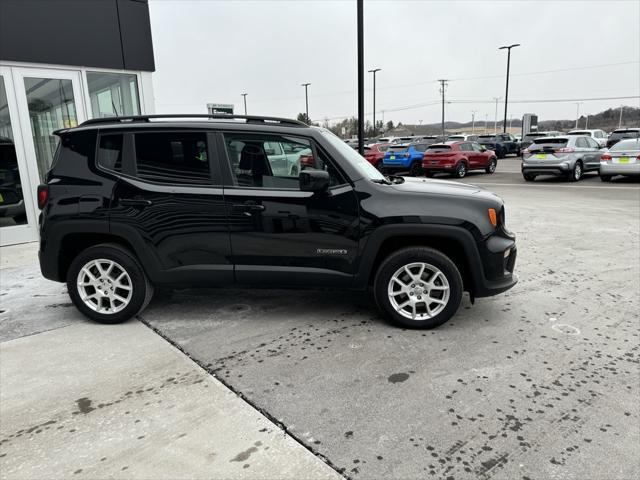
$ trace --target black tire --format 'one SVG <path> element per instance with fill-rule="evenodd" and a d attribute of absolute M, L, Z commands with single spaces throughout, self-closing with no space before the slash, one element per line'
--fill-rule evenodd
<path fill-rule="evenodd" d="M 434 172 L 430 170 L 426 170 L 425 172 L 425 176 L 429 178 L 435 177 L 434 176 Z"/>
<path fill-rule="evenodd" d="M 456 166 L 454 171 L 452 174 L 453 177 L 460 178 L 464 178 L 468 172 L 468 168 L 466 163 L 464 160 L 459 162 Z"/>
<path fill-rule="evenodd" d="M 446 256 L 437 250 L 427 247 L 416 246 L 401 249 L 389 255 L 378 268 L 374 282 L 374 293 L 377 305 L 386 318 L 393 323 L 412 328 L 434 328 L 445 323 L 455 314 L 459 307 L 463 291 L 463 284 L 461 275 L 455 264 Z M 397 311 L 392 304 L 388 294 L 388 287 L 394 274 L 404 266 L 416 262 L 423 262 L 439 269 L 445 277 L 449 285 L 449 298 L 443 309 L 431 318 L 419 320 L 415 320 L 404 316 Z"/>
<path fill-rule="evenodd" d="M 109 324 L 115 324 L 124 322 L 138 314 L 147 306 L 153 295 L 153 287 L 146 276 L 139 262 L 129 250 L 117 244 L 102 244 L 84 249 L 72 262 L 67 273 L 67 286 L 69 295 L 76 308 L 89 318 L 100 323 Z M 88 307 L 81 298 L 78 290 L 77 279 L 82 268 L 89 262 L 97 259 L 104 259 L 116 262 L 129 276 L 131 280 L 131 298 L 128 304 L 121 310 L 115 313 L 100 313 Z"/>
<path fill-rule="evenodd" d="M 497 158 L 502 159 L 506 157 L 506 153 L 504 149 L 500 148 L 497 148 L 495 152 L 497 156 Z"/>
<path fill-rule="evenodd" d="M 567 181 L 572 182 L 576 182 L 580 180 L 581 179 L 584 172 L 582 163 L 579 159 L 575 164 L 573 169 L 567 174 Z"/>
<path fill-rule="evenodd" d="M 536 177 L 535 175 L 527 173 L 523 173 L 523 177 L 525 181 L 530 182 L 534 181 Z"/>
<path fill-rule="evenodd" d="M 497 165 L 497 160 L 494 156 L 494 158 L 491 158 L 489 162 L 489 165 L 486 167 L 485 172 L 489 174 L 493 174 L 495 172 Z"/>
<path fill-rule="evenodd" d="M 612 176 L 608 175 L 600 175 L 600 178 L 602 182 L 611 182 L 612 178 Z"/>
<path fill-rule="evenodd" d="M 420 162 L 413 162 L 410 168 L 409 175 L 415 177 L 422 176 L 423 172 Z"/>

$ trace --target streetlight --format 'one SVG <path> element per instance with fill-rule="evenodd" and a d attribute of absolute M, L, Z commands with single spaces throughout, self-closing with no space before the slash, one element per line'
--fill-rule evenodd
<path fill-rule="evenodd" d="M 503 129 L 503 133 L 506 133 L 507 110 L 508 104 L 508 97 L 509 81 L 510 59 L 510 54 L 512 48 L 520 46 L 520 44 L 511 44 L 513 45 L 499 47 L 499 49 L 507 49 L 508 51 L 507 65 L 506 82 L 505 103 L 504 120 Z"/>
<path fill-rule="evenodd" d="M 246 93 L 242 93 L 241 96 L 243 96 L 244 106 L 244 114 L 247 115 L 247 107 L 246 98 L 248 94 Z"/>
<path fill-rule="evenodd" d="M 476 110 L 472 110 L 471 112 L 472 116 L 472 134 L 474 134 L 475 130 L 475 115 L 477 112 Z"/>
<path fill-rule="evenodd" d="M 376 121 L 375 117 L 376 113 L 376 72 L 380 71 L 382 69 L 380 68 L 376 68 L 368 71 L 369 73 L 373 73 L 373 137 L 377 136 L 376 135 Z"/>
<path fill-rule="evenodd" d="M 301 84 L 305 89 L 305 95 L 306 115 L 306 121 L 310 123 L 309 115 L 308 110 L 308 86 L 312 84 L 310 83 L 305 83 Z"/>
<path fill-rule="evenodd" d="M 576 106 L 577 106 L 576 121 L 575 129 L 578 129 L 580 114 L 579 116 L 580 106 L 583 102 L 575 102 Z"/>
<path fill-rule="evenodd" d="M 494 97 L 495 104 L 495 108 L 494 127 L 494 134 L 497 134 L 497 119 L 498 105 L 499 97 Z"/>

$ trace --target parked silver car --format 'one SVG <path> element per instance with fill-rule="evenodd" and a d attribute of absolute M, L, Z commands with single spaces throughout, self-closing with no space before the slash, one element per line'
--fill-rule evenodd
<path fill-rule="evenodd" d="M 600 167 L 600 156 L 604 151 L 595 140 L 586 136 L 558 136 L 556 137 L 546 137 L 534 139 L 532 144 L 523 152 L 522 163 L 522 173 L 525 181 L 533 181 L 539 175 L 549 175 L 562 176 L 569 181 L 579 181 L 585 171 L 598 171 Z"/>
<path fill-rule="evenodd" d="M 607 151 L 601 155 L 600 162 L 600 177 L 603 182 L 611 181 L 612 177 L 617 175 L 630 176 L 640 176 L 640 138 L 622 140 L 615 144 Z"/>

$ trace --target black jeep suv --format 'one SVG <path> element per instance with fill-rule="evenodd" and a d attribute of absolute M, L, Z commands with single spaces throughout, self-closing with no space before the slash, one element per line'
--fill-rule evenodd
<path fill-rule="evenodd" d="M 119 323 L 139 313 L 151 298 L 154 288 L 213 286 L 324 287 L 364 290 L 372 286 L 378 306 L 387 318 L 408 327 L 434 327 L 447 321 L 457 310 L 464 290 L 473 298 L 494 295 L 511 288 L 518 279 L 513 273 L 516 254 L 515 237 L 506 229 L 503 202 L 498 196 L 475 186 L 438 180 L 383 176 L 358 153 L 329 131 L 291 120 L 262 117 L 219 115 L 152 116 L 91 119 L 78 127 L 55 132 L 61 139 L 51 170 L 37 192 L 40 206 L 40 267 L 45 278 L 67 283 L 69 295 L 78 309 L 92 319 L 106 323 Z"/>

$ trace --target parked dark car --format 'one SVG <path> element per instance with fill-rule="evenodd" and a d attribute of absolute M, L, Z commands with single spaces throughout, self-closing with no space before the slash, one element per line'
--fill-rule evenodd
<path fill-rule="evenodd" d="M 479 135 L 478 139 L 478 143 L 485 146 L 487 149 L 495 152 L 498 158 L 503 158 L 509 154 L 520 155 L 520 145 L 513 135 L 506 133 L 501 133 L 503 134 Z"/>
<path fill-rule="evenodd" d="M 471 170 L 484 170 L 488 173 L 494 173 L 497 165 L 497 158 L 495 152 L 488 150 L 476 142 L 449 141 L 442 144 L 434 144 L 428 147 L 423 157 L 422 168 L 428 177 L 437 172 L 446 172 L 457 178 L 463 178 Z"/>
<path fill-rule="evenodd" d="M 75 306 L 89 318 L 105 323 L 119 323 L 139 313 L 151 299 L 155 287 L 243 286 L 260 287 L 326 287 L 362 290 L 372 288 L 378 306 L 386 318 L 406 327 L 429 328 L 442 324 L 456 313 L 464 290 L 473 298 L 494 295 L 512 288 L 518 279 L 513 273 L 516 257 L 515 237 L 506 227 L 503 201 L 495 194 L 473 185 L 419 178 L 386 177 L 331 131 L 292 120 L 247 116 L 216 115 L 183 117 L 154 115 L 90 120 L 75 128 L 56 131 L 61 143 L 44 184 L 38 187 L 41 272 L 47 279 L 65 283 Z M 276 141 L 289 151 L 312 150 L 316 168 L 299 169 L 297 174 L 274 175 L 264 145 Z"/>
<path fill-rule="evenodd" d="M 621 140 L 623 139 L 638 138 L 640 137 L 640 128 L 621 128 L 613 131 L 608 138 L 606 144 L 607 148 L 611 147 Z"/>

